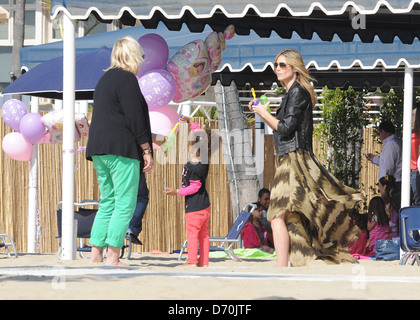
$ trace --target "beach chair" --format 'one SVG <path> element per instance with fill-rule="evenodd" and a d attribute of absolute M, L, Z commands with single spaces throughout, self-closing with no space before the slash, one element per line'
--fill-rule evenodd
<path fill-rule="evenodd" d="M 257 206 L 253 203 L 248 203 L 243 209 L 240 213 L 232 226 L 226 236 L 220 237 L 210 237 L 210 243 L 220 243 L 215 246 L 210 246 L 210 251 L 224 251 L 232 260 L 237 261 L 241 261 L 241 259 L 234 253 L 233 248 L 233 244 L 241 242 L 240 236 L 241 232 L 250 216 Z M 183 244 L 181 248 L 178 260 L 181 260 L 184 252 L 187 248 L 188 239 L 186 239 Z"/>
<path fill-rule="evenodd" d="M 4 247 L 9 258 L 13 257 L 12 256 L 9 249 L 9 245 L 13 249 L 14 255 L 15 258 L 19 257 L 18 256 L 15 244 L 11 236 L 7 234 L 0 234 L 0 248 Z"/>
<path fill-rule="evenodd" d="M 132 244 L 131 237 L 127 235 L 126 234 L 125 240 L 127 244 L 123 244 L 121 251 L 120 258 L 122 258 L 124 257 L 125 249 L 127 249 L 127 254 L 126 258 L 127 260 L 131 259 L 132 248 Z"/>
<path fill-rule="evenodd" d="M 83 207 L 90 206 L 96 206 L 100 203 L 95 200 L 90 200 L 86 199 L 78 203 L 74 203 L 74 206 L 78 209 L 74 211 L 74 219 L 77 220 L 77 236 L 79 245 L 77 247 L 77 251 L 82 258 L 87 259 L 86 253 L 91 251 L 91 246 L 84 243 L 84 239 L 89 239 L 91 230 L 96 213 L 98 209 L 89 209 Z M 57 253 L 58 258 L 61 259 L 62 257 L 61 236 L 62 238 L 62 210 L 61 208 L 62 202 L 57 203 L 57 227 L 58 231 L 59 247 Z"/>
<path fill-rule="evenodd" d="M 405 265 L 407 261 L 410 257 L 413 259 L 411 264 L 413 265 L 416 261 L 419 266 L 420 264 L 420 238 L 419 234 L 420 226 L 420 206 L 412 206 L 401 208 L 399 213 L 400 243 L 401 248 L 404 252 L 400 259 L 400 265 Z"/>
<path fill-rule="evenodd" d="M 77 253 L 78 251 L 81 258 L 88 259 L 85 253 L 91 252 L 91 246 L 85 244 L 85 239 L 89 239 L 91 230 L 97 210 L 98 209 L 94 209 L 82 208 L 88 206 L 98 206 L 99 201 L 86 199 L 78 203 L 74 203 L 74 206 L 79 209 L 74 212 L 74 217 L 77 222 L 77 236 L 79 244 L 77 248 Z M 62 202 L 59 202 L 57 206 L 57 222 L 59 243 L 59 247 L 57 253 L 58 258 L 61 259 L 62 254 L 61 241 L 62 210 L 61 209 Z M 128 254 L 126 258 L 129 259 L 131 258 L 131 250 L 132 246 L 130 236 L 126 240 L 128 244 L 124 244 L 121 249 L 121 253 L 120 258 L 123 258 L 125 249 L 128 249 Z M 106 253 L 106 250 L 104 250 L 104 257 Z"/>

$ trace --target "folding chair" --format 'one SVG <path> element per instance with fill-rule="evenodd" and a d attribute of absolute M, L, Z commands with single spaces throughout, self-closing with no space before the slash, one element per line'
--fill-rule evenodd
<path fill-rule="evenodd" d="M 232 226 L 226 236 L 222 237 L 210 237 L 210 242 L 220 242 L 220 244 L 215 246 L 210 246 L 210 251 L 224 251 L 232 260 L 237 261 L 241 261 L 241 259 L 234 253 L 233 248 L 233 244 L 241 242 L 240 236 L 241 232 L 250 216 L 257 206 L 253 203 L 248 203 L 243 209 L 240 213 Z M 181 248 L 178 260 L 182 260 L 182 255 L 187 247 L 188 238 L 186 239 Z M 246 209 L 250 207 L 251 208 L 248 212 Z"/>
<path fill-rule="evenodd" d="M 417 260 L 417 264 L 420 265 L 420 238 L 419 234 L 420 226 L 420 206 L 402 207 L 399 213 L 400 233 L 400 244 L 401 248 L 404 252 L 400 259 L 400 265 L 405 265 L 408 259 L 412 256 L 412 266 Z"/>
<path fill-rule="evenodd" d="M 78 208 L 78 210 L 74 212 L 74 217 L 77 222 L 77 237 L 79 240 L 79 246 L 77 247 L 77 251 L 82 258 L 87 259 L 86 253 L 91 251 L 91 246 L 84 244 L 83 239 L 89 239 L 91 230 L 97 210 L 98 209 L 93 209 L 81 208 L 84 206 L 97 206 L 100 202 L 96 200 L 90 200 L 86 199 L 78 203 L 74 203 L 74 206 Z M 62 234 L 61 230 L 62 220 L 62 213 L 61 206 L 62 202 L 59 202 L 57 206 L 57 216 L 58 238 L 60 239 L 59 246 L 57 253 L 58 258 L 61 259 L 62 252 L 61 243 L 61 238 Z M 121 249 L 121 253 L 120 258 L 123 258 L 124 253 L 126 248 L 128 248 L 128 252 L 127 259 L 131 259 L 131 250 L 132 246 L 131 242 L 131 238 L 127 238 L 128 244 L 124 244 Z M 104 257 L 106 253 L 104 249 Z"/>
<path fill-rule="evenodd" d="M 0 248 L 4 247 L 9 258 L 11 258 L 12 257 L 9 249 L 9 246 L 11 246 L 14 252 L 15 259 L 16 258 L 18 257 L 17 252 L 14 241 L 13 240 L 11 236 L 7 234 L 0 234 Z"/>
<path fill-rule="evenodd" d="M 129 260 L 131 259 L 132 248 L 132 244 L 131 237 L 126 235 L 125 240 L 129 244 L 123 244 L 121 251 L 120 258 L 123 258 L 125 252 L 125 248 L 126 250 L 128 247 L 127 255 L 126 259 Z"/>
<path fill-rule="evenodd" d="M 79 240 L 79 245 L 77 249 L 81 258 L 88 259 L 84 254 L 91 251 L 91 246 L 84 244 L 83 239 L 87 239 L 90 238 L 90 234 L 93 223 L 97 210 L 98 209 L 88 209 L 82 207 L 89 206 L 96 206 L 100 203 L 95 200 L 89 200 L 85 199 L 78 203 L 74 203 L 74 206 L 78 208 L 78 210 L 74 212 L 74 217 L 77 222 L 77 237 Z M 62 255 L 61 239 L 62 235 L 62 210 L 61 208 L 62 202 L 57 203 L 57 225 L 58 231 L 59 247 L 57 253 L 58 258 L 61 259 Z"/>

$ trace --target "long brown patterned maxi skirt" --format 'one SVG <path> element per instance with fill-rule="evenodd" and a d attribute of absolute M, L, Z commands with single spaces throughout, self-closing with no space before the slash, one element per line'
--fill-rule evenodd
<path fill-rule="evenodd" d="M 354 225 L 349 214 L 364 197 L 360 192 L 344 185 L 324 169 L 311 155 L 309 151 L 299 149 L 291 153 L 276 157 L 275 161 L 276 169 L 273 186 L 271 191 L 270 204 L 267 214 L 268 221 L 283 214 L 284 216 L 290 239 L 290 245 L 289 260 L 292 266 L 302 266 L 315 259 L 321 259 L 327 262 L 335 263 L 346 262 L 355 262 L 355 260 L 347 250 L 348 243 L 356 240 L 360 231 L 358 227 Z"/>

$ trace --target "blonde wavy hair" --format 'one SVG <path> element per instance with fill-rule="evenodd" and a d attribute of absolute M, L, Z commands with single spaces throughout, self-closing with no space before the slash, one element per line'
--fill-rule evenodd
<path fill-rule="evenodd" d="M 309 72 L 304 64 L 303 59 L 301 55 L 297 50 L 293 49 L 286 49 L 279 53 L 276 57 L 275 62 L 280 56 L 284 56 L 286 60 L 286 63 L 293 67 L 296 73 L 296 81 L 304 88 L 308 91 L 311 97 L 312 105 L 315 106 L 317 99 L 313 86 L 311 82 L 316 80 L 310 76 Z"/>
<path fill-rule="evenodd" d="M 140 67 L 144 60 L 144 51 L 140 44 L 133 37 L 127 36 L 116 41 L 113 48 L 111 56 L 111 65 L 106 71 L 110 69 L 119 67 L 135 74 L 139 71 Z"/>

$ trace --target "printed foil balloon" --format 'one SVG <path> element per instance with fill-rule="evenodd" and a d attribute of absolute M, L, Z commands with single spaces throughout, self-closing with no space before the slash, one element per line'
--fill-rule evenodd
<path fill-rule="evenodd" d="M 42 115 L 41 121 L 45 126 L 50 134 L 50 142 L 54 144 L 61 144 L 63 141 L 63 120 L 64 114 L 62 109 L 51 111 L 43 116 Z M 76 116 L 75 117 L 75 134 L 74 141 L 76 142 L 80 140 L 81 136 L 79 129 L 87 124 L 87 118 L 86 123 Z"/>
<path fill-rule="evenodd" d="M 222 50 L 218 32 L 212 32 L 206 37 L 205 41 L 204 41 L 207 47 L 208 54 L 211 62 L 211 70 L 212 72 L 218 69 L 221 64 L 222 60 Z"/>
<path fill-rule="evenodd" d="M 219 32 L 218 34 L 219 38 L 219 41 L 222 53 L 226 48 L 226 43 L 223 33 Z"/>
<path fill-rule="evenodd" d="M 193 98 L 203 93 L 211 85 L 211 64 L 205 43 L 201 40 L 196 40 L 189 43 L 176 52 L 167 65 L 167 70 L 171 73 L 175 80 L 176 84 L 176 92 L 173 101 L 179 103 Z"/>
<path fill-rule="evenodd" d="M 226 40 L 229 40 L 233 38 L 235 34 L 235 30 L 234 25 L 229 25 L 224 31 L 223 35 Z"/>
<path fill-rule="evenodd" d="M 138 73 L 137 72 L 137 77 L 140 78 L 145 74 L 150 71 L 157 69 L 163 69 L 168 61 L 169 55 L 169 49 L 167 44 L 163 37 L 157 34 L 151 33 L 143 36 L 138 39 L 139 44 L 141 45 L 144 51 L 145 58 L 142 64 Z"/>
<path fill-rule="evenodd" d="M 174 79 L 171 74 L 167 71 L 163 70 L 154 70 L 147 73 L 139 79 L 139 85 L 143 95 L 148 104 L 149 110 L 155 110 L 167 105 L 173 98 L 175 94 L 176 88 L 176 84 Z"/>
<path fill-rule="evenodd" d="M 25 104 L 21 101 L 16 99 L 11 99 L 6 101 L 3 105 L 1 114 L 4 121 L 10 128 L 14 130 L 19 132 L 20 128 L 20 122 L 23 117 L 27 114 L 27 108 Z"/>

